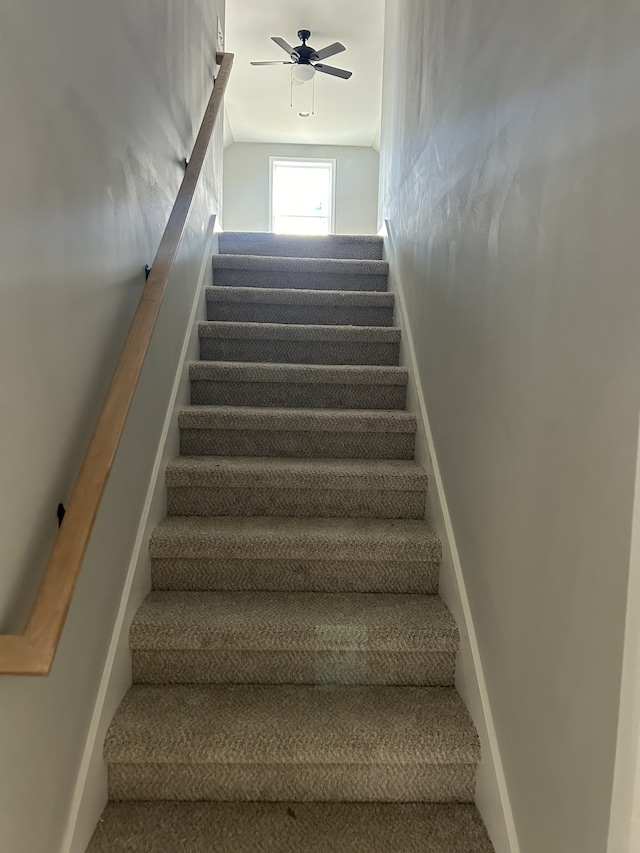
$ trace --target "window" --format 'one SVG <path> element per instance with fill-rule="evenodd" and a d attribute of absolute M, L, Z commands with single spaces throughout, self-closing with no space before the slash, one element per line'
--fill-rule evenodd
<path fill-rule="evenodd" d="M 276 158 L 271 156 L 271 230 L 276 233 L 303 234 L 329 234 L 333 232 L 333 215 L 335 160 Z"/>

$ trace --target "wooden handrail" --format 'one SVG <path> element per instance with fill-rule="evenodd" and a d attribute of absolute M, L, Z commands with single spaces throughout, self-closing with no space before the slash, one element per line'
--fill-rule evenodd
<path fill-rule="evenodd" d="M 103 407 L 74 486 L 66 513 L 55 542 L 24 632 L 20 635 L 0 635 L 0 675 L 47 675 L 50 671 L 71 602 L 74 590 L 131 405 L 166 289 L 186 227 L 210 141 L 223 100 L 233 61 L 233 53 L 217 53 L 216 58 L 220 68 L 186 171 L 147 280 Z"/>

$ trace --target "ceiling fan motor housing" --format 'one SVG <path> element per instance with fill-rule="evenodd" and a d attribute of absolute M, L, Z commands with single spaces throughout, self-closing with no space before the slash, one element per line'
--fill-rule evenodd
<path fill-rule="evenodd" d="M 299 64 L 309 64 L 313 61 L 319 60 L 317 53 L 312 48 L 302 45 L 294 49 L 292 56 Z"/>
<path fill-rule="evenodd" d="M 303 43 L 299 46 L 295 48 L 291 56 L 298 64 L 307 65 L 320 59 L 314 49 L 306 45 L 306 41 L 310 38 L 311 34 L 309 30 L 303 29 L 298 31 L 298 36 Z"/>

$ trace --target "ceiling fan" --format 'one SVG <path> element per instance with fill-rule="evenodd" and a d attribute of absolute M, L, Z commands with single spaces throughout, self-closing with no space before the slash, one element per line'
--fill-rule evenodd
<path fill-rule="evenodd" d="M 291 61 L 275 61 L 251 62 L 253 66 L 272 65 L 287 65 L 298 66 L 292 70 L 296 78 L 301 81 L 312 79 L 317 71 L 348 80 L 352 76 L 352 72 L 324 64 L 320 61 L 347 49 L 338 41 L 318 51 L 306 44 L 311 35 L 311 31 L 302 28 L 297 34 L 302 43 L 297 47 L 293 47 L 280 37 L 272 37 L 272 40 L 288 53 Z"/>

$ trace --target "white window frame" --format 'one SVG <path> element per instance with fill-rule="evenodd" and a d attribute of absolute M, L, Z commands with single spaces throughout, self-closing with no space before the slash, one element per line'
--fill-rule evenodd
<path fill-rule="evenodd" d="M 269 155 L 269 211 L 270 231 L 274 232 L 275 219 L 273 205 L 273 187 L 274 163 L 287 162 L 305 165 L 315 163 L 325 165 L 329 164 L 331 173 L 330 198 L 329 223 L 328 234 L 335 234 L 335 210 L 336 180 L 337 162 L 335 158 L 315 158 L 279 156 Z"/>

